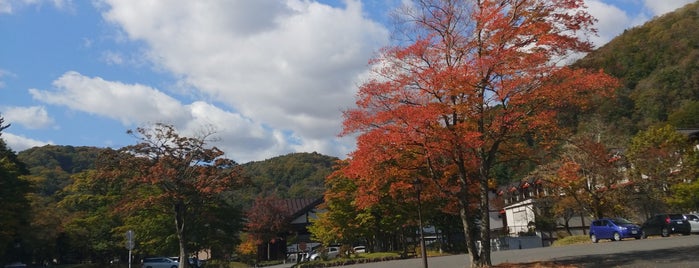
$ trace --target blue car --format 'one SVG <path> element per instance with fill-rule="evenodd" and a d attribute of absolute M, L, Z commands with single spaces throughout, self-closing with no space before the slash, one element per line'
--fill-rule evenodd
<path fill-rule="evenodd" d="M 613 241 L 619 241 L 625 238 L 630 238 L 641 239 L 642 235 L 641 228 L 637 225 L 623 218 L 603 218 L 592 221 L 589 232 L 590 238 L 593 243 L 597 243 L 601 239 L 609 239 Z"/>

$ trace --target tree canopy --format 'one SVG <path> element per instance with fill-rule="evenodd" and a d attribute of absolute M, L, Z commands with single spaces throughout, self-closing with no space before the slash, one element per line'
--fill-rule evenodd
<path fill-rule="evenodd" d="M 472 266 L 491 266 L 489 243 L 484 243 L 479 251 L 476 240 L 490 241 L 488 195 L 492 169 L 497 162 L 531 154 L 534 145 L 544 148 L 550 147 L 554 138 L 564 132 L 558 127 L 557 112 L 567 107 L 586 108 L 595 97 L 608 96 L 617 81 L 602 72 L 573 69 L 558 65 L 557 61 L 574 53 L 591 51 L 591 44 L 575 35 L 590 33 L 594 18 L 583 11 L 571 14 L 570 10 L 582 7 L 583 1 L 470 1 L 431 0 L 410 2 L 398 15 L 404 24 L 409 42 L 385 48 L 372 62 L 376 76 L 360 86 L 355 108 L 345 111 L 344 134 L 359 133 L 357 150 L 352 153 L 350 163 L 345 169 L 345 176 L 356 179 L 361 195 L 374 195 L 383 183 L 391 185 L 390 191 L 404 191 L 412 187 L 414 180 L 424 181 L 426 196 L 442 194 L 450 197 L 462 217 Z"/>
<path fill-rule="evenodd" d="M 2 131 L 11 125 L 4 125 L 4 118 L 0 115 L 0 227 L 0 252 L 3 262 L 21 261 L 25 254 L 21 246 L 23 235 L 27 233 L 30 219 L 30 204 L 25 195 L 30 191 L 30 184 L 20 177 L 29 173 L 23 163 L 19 161 L 15 152 L 10 149 L 2 138 Z"/>
<path fill-rule="evenodd" d="M 141 141 L 135 145 L 127 146 L 112 154 L 104 154 L 99 171 L 104 178 L 125 179 L 127 187 L 134 190 L 128 191 L 121 201 L 119 209 L 126 213 L 139 213 L 139 210 L 161 211 L 161 215 L 171 218 L 178 243 L 180 259 L 187 259 L 191 252 L 188 248 L 195 234 L 204 234 L 195 230 L 205 227 L 207 216 L 218 208 L 225 208 L 224 193 L 242 185 L 244 181 L 239 164 L 224 157 L 222 151 L 215 147 L 206 147 L 207 139 L 212 133 L 205 133 L 198 137 L 186 137 L 179 134 L 172 125 L 157 124 L 150 128 L 138 128 L 134 131 L 128 131 Z M 234 236 L 229 230 L 218 230 Z M 184 267 L 188 262 L 180 262 L 180 267 Z M 209 235 L 205 238 L 215 238 Z M 228 219 L 235 222 L 240 220 Z"/>

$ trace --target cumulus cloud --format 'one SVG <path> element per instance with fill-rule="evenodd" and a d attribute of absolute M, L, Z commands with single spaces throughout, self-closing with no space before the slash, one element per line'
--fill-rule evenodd
<path fill-rule="evenodd" d="M 13 107 L 6 107 L 2 108 L 2 114 L 6 122 L 12 124 L 18 124 L 23 126 L 29 129 L 39 129 L 49 127 L 54 124 L 54 120 L 48 114 L 45 107 L 41 106 L 37 106 L 23 107 L 11 106 Z"/>
<path fill-rule="evenodd" d="M 104 52 L 103 52 L 101 57 L 102 61 L 108 64 L 109 65 L 120 65 L 124 64 L 125 61 L 121 53 L 112 51 L 106 51 Z"/>
<path fill-rule="evenodd" d="M 28 138 L 20 136 L 7 132 L 3 132 L 1 137 L 12 150 L 16 152 L 19 152 L 33 147 L 42 146 L 49 144 L 55 144 L 51 141 L 41 141 Z"/>
<path fill-rule="evenodd" d="M 113 23 L 132 40 L 146 42 L 148 49 L 145 56 L 157 66 L 182 78 L 182 83 L 199 92 L 192 94 L 208 96 L 255 123 L 265 126 L 278 135 L 276 140 L 282 148 L 291 145 L 324 153 L 337 152 L 339 148 L 346 148 L 348 140 L 336 139 L 341 124 L 341 111 L 351 106 L 360 76 L 366 71 L 368 60 L 378 48 L 388 43 L 388 31 L 381 25 L 365 17 L 360 0 L 348 0 L 343 7 L 333 7 L 313 1 L 290 0 L 228 1 L 190 1 L 186 0 L 157 2 L 106 0 L 108 6 L 102 15 L 106 20 Z"/>
<path fill-rule="evenodd" d="M 605 44 L 620 34 L 626 29 L 640 25 L 655 16 L 658 16 L 673 11 L 695 0 L 645 0 L 641 8 L 641 0 L 627 1 L 591 0 L 586 2 L 588 12 L 599 20 L 595 26 L 598 30 L 598 36 L 590 38 L 597 47 Z M 638 5 L 638 8 L 629 8 L 629 6 L 619 6 L 622 5 Z"/>
<path fill-rule="evenodd" d="M 135 123 L 160 121 L 175 122 L 184 122 L 190 120 L 189 116 L 181 109 L 182 105 L 179 101 L 153 88 L 137 84 L 126 84 L 119 82 L 111 82 L 98 77 L 87 77 L 73 71 L 69 71 L 53 82 L 54 90 L 28 89 L 34 99 L 50 104 L 66 106 L 74 110 L 107 117 L 121 121 L 125 125 L 131 125 Z"/>
<path fill-rule="evenodd" d="M 71 70 L 53 82 L 54 88 L 50 90 L 31 89 L 29 90 L 34 99 L 45 103 L 67 107 L 74 110 L 118 120 L 127 127 L 148 125 L 158 122 L 174 125 L 183 135 L 195 137 L 204 132 L 211 131 L 216 141 L 214 145 L 224 150 L 230 158 L 240 161 L 258 160 L 262 157 L 270 157 L 295 151 L 295 149 L 275 131 L 240 114 L 224 110 L 204 101 L 196 101 L 190 104 L 184 104 L 157 89 L 139 84 L 129 84 L 105 80 L 99 77 L 89 77 Z M 46 113 L 44 108 L 9 108 L 6 118 L 11 119 L 18 118 L 14 115 L 24 114 L 25 119 Z"/>
<path fill-rule="evenodd" d="M 72 9 L 73 5 L 72 0 L 0 0 L 0 14 L 12 14 L 17 10 L 22 8 L 28 6 L 36 5 L 41 6 L 45 4 L 48 4 L 58 9 L 62 9 L 64 10 L 68 9 Z"/>
<path fill-rule="evenodd" d="M 621 9 L 615 6 L 599 1 L 594 0 L 587 2 L 588 9 L 587 10 L 591 15 L 598 19 L 598 22 L 594 25 L 598 32 L 597 36 L 591 37 L 591 40 L 597 47 L 605 44 L 618 35 L 628 26 L 630 26 L 632 19 Z"/>
<path fill-rule="evenodd" d="M 695 2 L 695 0 L 661 0 L 663 1 L 655 0 L 645 0 L 645 6 L 651 13 L 651 15 L 656 16 L 664 14 L 675 10 L 687 4 Z"/>

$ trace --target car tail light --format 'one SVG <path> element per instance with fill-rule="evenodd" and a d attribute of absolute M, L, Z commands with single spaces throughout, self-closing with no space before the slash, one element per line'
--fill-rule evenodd
<path fill-rule="evenodd" d="M 670 224 L 671 222 L 671 220 L 669 216 L 667 218 L 666 216 L 665 222 L 666 224 Z"/>

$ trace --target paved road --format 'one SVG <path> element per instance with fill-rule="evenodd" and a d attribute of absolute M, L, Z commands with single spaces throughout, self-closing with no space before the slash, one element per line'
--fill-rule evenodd
<path fill-rule="evenodd" d="M 557 247 L 551 247 L 517 250 L 511 250 L 492 252 L 492 264 L 509 263 L 524 263 L 536 261 L 555 261 L 561 264 L 573 264 L 583 267 L 670 267 L 674 268 L 699 267 L 699 234 L 690 236 L 675 236 L 667 238 L 656 237 L 639 240 L 626 240 L 618 242 L 603 241 L 596 244 L 585 244 Z M 428 258 L 428 263 L 431 268 L 452 268 L 469 267 L 468 255 L 454 255 L 450 256 Z M 403 268 L 422 267 L 422 259 L 410 259 L 384 262 L 343 266 L 349 268 Z"/>

